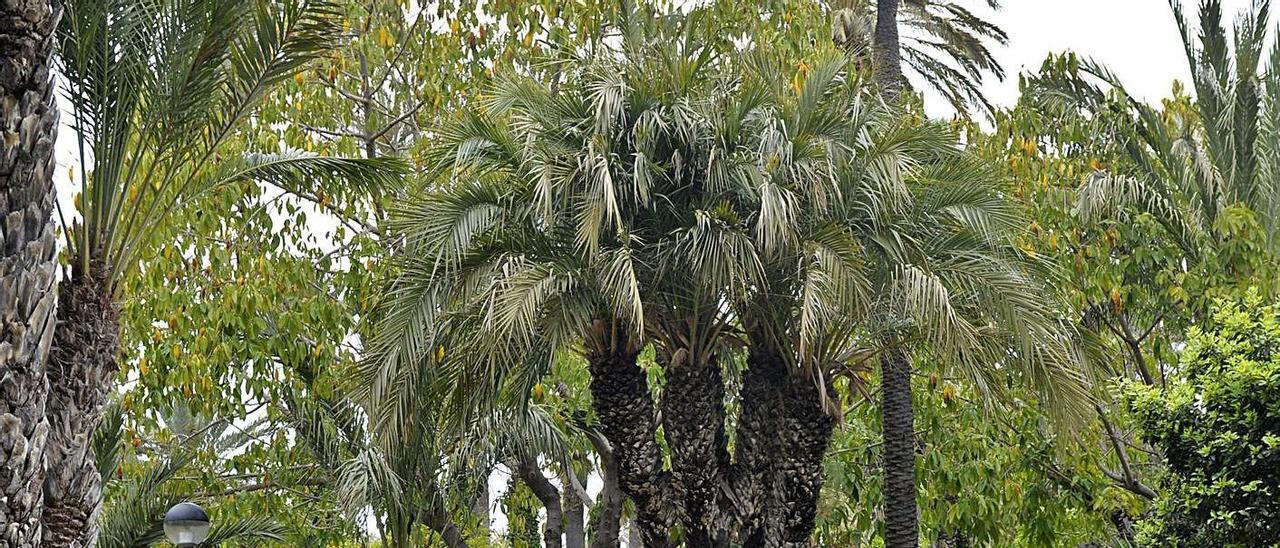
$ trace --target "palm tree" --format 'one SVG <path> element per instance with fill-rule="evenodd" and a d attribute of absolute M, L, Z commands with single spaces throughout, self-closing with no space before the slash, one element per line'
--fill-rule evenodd
<path fill-rule="evenodd" d="M 1132 97 L 1113 73 L 1097 63 L 1069 56 L 1048 64 L 1030 83 L 1045 105 L 1082 108 L 1097 119 L 1099 129 L 1113 138 L 1128 161 L 1118 170 L 1096 169 L 1080 190 L 1075 213 L 1086 223 L 1125 218 L 1135 212 L 1152 215 L 1192 262 L 1202 259 L 1228 236 L 1215 225 L 1231 207 L 1250 210 L 1273 238 L 1277 229 L 1276 214 L 1280 206 L 1274 174 L 1280 173 L 1280 71 L 1262 66 L 1269 17 L 1269 1 L 1260 1 L 1242 15 L 1235 29 L 1234 40 L 1229 40 L 1220 2 L 1205 0 L 1199 7 L 1199 35 L 1194 35 L 1179 2 L 1170 2 L 1181 35 L 1196 94 L 1193 113 L 1171 112 L 1169 121 L 1155 108 Z M 1272 48 L 1269 67 L 1280 61 L 1280 49 Z"/>
<path fill-rule="evenodd" d="M 45 445 L 49 424 L 45 417 L 47 386 L 45 374 L 47 352 L 54 327 L 56 303 L 56 245 L 53 212 L 55 204 L 53 174 L 56 167 L 53 155 L 59 117 L 50 73 L 55 29 L 61 14 L 57 3 L 35 1 L 0 5 L 0 108 L 0 194 L 5 197 L 0 209 L 5 222 L 0 250 L 0 312 L 6 320 L 0 330 L 0 367 L 9 379 L 0 390 L 0 445 L 2 449 L 0 521 L 5 524 L 0 542 L 9 546 L 39 546 L 44 470 L 40 448 Z"/>
<path fill-rule="evenodd" d="M 1005 72 L 988 47 L 989 42 L 1004 46 L 1008 38 L 1004 31 L 955 0 L 845 0 L 832 4 L 841 7 L 835 11 L 834 37 L 836 42 L 861 60 L 870 55 L 864 64 L 875 68 L 875 80 L 887 98 L 895 102 L 906 81 L 903 74 L 904 64 L 928 86 L 941 94 L 958 113 L 965 115 L 975 106 L 991 113 L 994 109 L 980 91 L 981 80 L 988 74 L 1002 80 Z M 998 0 L 984 0 L 989 9 L 999 9 Z"/>
<path fill-rule="evenodd" d="M 955 148 L 940 148 L 894 170 L 909 192 L 907 201 L 878 224 L 867 226 L 865 244 L 872 252 L 872 293 L 880 297 L 873 305 L 873 331 L 879 340 L 886 545 L 892 547 L 918 546 L 915 464 L 916 449 L 911 386 L 911 360 L 922 352 L 968 376 L 990 396 L 998 397 L 1009 375 L 1037 389 L 1042 402 L 1057 412 L 1075 411 L 1076 404 L 1087 399 L 1084 380 L 1079 370 L 1073 328 L 1063 320 L 1047 288 L 1057 278 L 1052 269 L 1017 248 L 1016 239 L 1025 225 L 1017 208 L 1004 197 L 996 170 Z M 945 128 L 933 127 L 938 143 L 956 143 Z"/>
<path fill-rule="evenodd" d="M 270 183 L 287 190 L 344 180 L 364 189 L 387 180 L 398 164 L 390 160 L 355 160 L 321 157 L 294 151 L 272 154 L 243 154 L 235 138 L 261 100 L 309 61 L 327 52 L 340 34 L 340 11 L 329 2 L 246 0 L 234 2 L 168 0 L 151 2 L 69 2 L 66 23 L 59 28 L 59 66 L 66 79 L 80 159 L 77 217 L 62 211 L 69 262 L 61 293 L 48 370 L 50 393 L 46 412 L 50 418 L 44 520 L 46 543 L 67 546 L 91 546 L 96 535 L 94 520 L 103 497 L 90 439 L 114 383 L 119 336 L 118 283 L 137 263 L 150 233 L 160 227 L 168 212 L 198 192 L 234 184 Z"/>

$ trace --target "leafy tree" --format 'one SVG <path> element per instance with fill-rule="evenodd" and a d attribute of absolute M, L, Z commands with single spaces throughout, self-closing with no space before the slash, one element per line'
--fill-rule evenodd
<path fill-rule="evenodd" d="M 40 449 L 46 445 L 50 424 L 45 415 L 47 393 L 46 358 L 55 327 L 57 250 L 53 212 L 55 203 L 53 147 L 56 140 L 58 113 L 51 76 L 54 29 L 62 14 L 60 3 L 45 1 L 7 2 L 0 9 L 0 94 L 0 195 L 4 196 L 0 214 L 6 220 L 0 252 L 0 311 L 5 319 L 0 331 L 0 367 L 8 379 L 0 390 L 0 454 L 4 455 L 0 470 L 3 502 L 0 506 L 1 542 L 9 546 L 39 546 L 41 530 L 44 464 Z"/>
<path fill-rule="evenodd" d="M 1143 437 L 1161 449 L 1167 469 L 1162 476 L 1160 497 L 1155 501 L 1153 514 L 1141 524 L 1140 541 L 1151 544 L 1173 544 L 1189 546 L 1241 546 L 1270 545 L 1280 542 L 1277 497 L 1280 485 L 1274 472 L 1280 457 L 1280 416 L 1276 399 L 1280 391 L 1280 357 L 1274 350 L 1280 347 L 1280 306 L 1265 303 L 1256 293 L 1241 302 L 1221 301 L 1205 324 L 1192 328 L 1180 356 L 1179 378 L 1160 388 L 1129 382 L 1124 391 L 1127 402 L 1139 419 Z"/>
<path fill-rule="evenodd" d="M 59 30 L 59 65 L 65 75 L 79 152 L 81 193 L 75 199 L 79 219 L 63 212 L 69 267 L 60 290 L 58 320 L 48 366 L 50 431 L 45 486 L 44 541 L 61 545 L 91 545 L 97 533 L 93 518 L 101 501 L 100 479 L 89 442 L 115 378 L 119 348 L 119 288 L 124 275 L 136 267 L 151 230 L 184 200 L 205 190 L 239 182 L 267 182 L 289 189 L 326 181 L 347 180 L 374 187 L 395 172 L 396 163 L 323 157 L 297 151 L 268 154 L 237 154 L 228 145 L 270 89 L 333 46 L 339 24 L 331 5 L 321 2 L 164 2 L 140 5 L 134 2 L 86 2 L 67 5 L 67 19 Z"/>

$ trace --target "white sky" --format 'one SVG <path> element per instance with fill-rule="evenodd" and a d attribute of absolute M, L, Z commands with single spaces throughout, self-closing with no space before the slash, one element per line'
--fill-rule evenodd
<path fill-rule="evenodd" d="M 1128 90 L 1140 99 L 1154 101 L 1168 96 L 1174 78 L 1187 82 L 1189 75 L 1179 35 L 1167 0 L 1002 0 L 1002 9 L 991 18 L 1009 34 L 1009 46 L 996 50 L 996 56 L 1009 74 L 1003 82 L 989 81 L 984 83 L 984 90 L 993 103 L 1000 106 L 1011 106 L 1017 99 L 1017 74 L 1026 71 L 1036 71 L 1048 53 L 1070 50 L 1103 63 L 1120 77 Z M 1249 7 L 1250 0 L 1222 0 L 1226 23 L 1234 23 L 1235 15 Z M 950 112 L 941 97 L 926 93 L 926 107 L 932 115 L 949 116 Z M 1188 18 L 1195 25 L 1197 0 L 1183 0 Z M 979 0 L 959 0 L 979 13 L 991 14 L 988 10 L 975 8 Z"/>

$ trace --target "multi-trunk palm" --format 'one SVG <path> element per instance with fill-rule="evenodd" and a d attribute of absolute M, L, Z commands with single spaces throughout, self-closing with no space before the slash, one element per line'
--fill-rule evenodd
<path fill-rule="evenodd" d="M 794 545 L 807 541 L 822 480 L 821 463 L 833 423 L 829 379 L 847 363 L 877 352 L 882 318 L 903 314 L 909 321 L 884 328 L 907 344 L 924 345 L 980 371 L 1031 361 L 1043 367 L 1037 377 L 1072 382 L 1062 363 L 1031 359 L 1064 345 L 1041 300 L 1030 301 L 1031 273 L 1007 265 L 1008 233 L 1018 222 L 1001 204 L 988 170 L 958 150 L 950 131 L 887 108 L 862 89 L 860 77 L 845 58 L 830 51 L 797 64 L 769 59 L 768 54 L 722 56 L 685 21 L 673 19 L 626 24 L 620 39 L 567 66 L 556 86 L 514 77 L 492 91 L 485 103 L 440 130 L 436 159 L 441 185 L 398 213 L 405 253 L 366 365 L 375 401 L 389 402 L 426 367 L 461 387 L 458 413 L 498 398 L 509 379 L 536 380 L 555 352 L 576 351 L 587 356 L 596 415 L 619 456 L 621 487 L 636 503 L 646 543 L 664 546 L 678 529 L 690 544 Z M 739 357 L 746 361 L 737 436 L 732 455 L 727 442 L 724 374 L 737 374 Z M 651 346 L 665 382 L 656 403 L 637 355 Z M 388 405 L 376 419 L 395 425 L 405 412 Z M 670 451 L 670 470 L 654 435 L 660 425 Z"/>

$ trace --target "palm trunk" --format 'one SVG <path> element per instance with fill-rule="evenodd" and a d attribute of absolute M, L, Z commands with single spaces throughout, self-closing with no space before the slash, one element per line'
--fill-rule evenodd
<path fill-rule="evenodd" d="M 805 546 L 816 525 L 817 504 L 825 478 L 823 460 L 835 426 L 835 419 L 822 408 L 823 397 L 814 381 L 802 378 L 790 377 L 783 395 L 783 427 L 780 434 L 787 450 L 779 454 L 780 463 L 776 464 L 780 476 L 782 502 L 785 509 L 783 543 Z M 824 387 L 828 398 L 835 398 L 834 388 L 829 384 Z"/>
<path fill-rule="evenodd" d="M 645 547 L 670 546 L 669 536 L 675 517 L 670 509 L 674 506 L 670 475 L 662 471 L 661 454 L 655 438 L 657 422 L 645 372 L 637 364 L 637 352 L 633 350 L 615 352 L 603 351 L 589 353 L 587 357 L 591 377 L 590 386 L 594 408 L 605 436 L 613 446 L 618 463 L 620 489 L 636 503 L 637 519 Z"/>
<path fill-rule="evenodd" d="M 50 391 L 47 408 L 51 426 L 47 451 L 47 474 L 45 480 L 44 540 L 46 544 L 63 547 L 90 547 L 96 544 L 98 530 L 96 520 L 102 501 L 101 480 L 91 442 L 115 379 L 119 341 L 119 313 L 106 281 L 105 266 L 94 260 L 87 273 L 78 267 L 60 287 L 58 322 L 48 364 Z"/>
<path fill-rule="evenodd" d="M 54 100 L 50 69 L 54 30 L 62 12 L 48 1 L 30 0 L 23 2 L 0 2 L 0 97 L 0 214 L 4 223 L 0 230 L 0 362 L 5 381 L 0 384 L 0 545 L 11 547 L 40 546 L 44 471 L 44 452 L 48 435 L 46 361 L 55 328 L 57 301 L 55 227 L 52 214 L 55 206 L 53 175 L 55 167 L 53 152 L 58 124 L 58 109 Z"/>
<path fill-rule="evenodd" d="M 903 84 L 903 75 L 901 65 L 901 54 L 898 25 L 898 11 L 900 0 L 877 0 L 877 16 L 874 39 L 875 69 L 875 79 L 887 101 L 896 102 L 900 95 Z"/>
<path fill-rule="evenodd" d="M 528 486 L 543 505 L 546 512 L 546 520 L 543 535 L 545 548 L 561 548 L 564 522 L 564 517 L 561 506 L 560 491 L 543 474 L 541 470 L 531 458 L 522 457 L 517 464 L 516 471 L 521 480 Z"/>
<path fill-rule="evenodd" d="M 713 358 L 704 364 L 667 364 L 667 380 L 662 397 L 664 434 L 671 452 L 672 475 L 681 488 L 684 498 L 683 526 L 688 543 L 694 546 L 717 546 L 725 543 L 728 530 L 727 516 L 722 516 L 716 501 L 724 475 L 729 466 L 725 430 L 724 386 L 717 361 Z"/>
<path fill-rule="evenodd" d="M 781 392 L 787 377 L 786 363 L 775 353 L 753 346 L 748 355 L 748 369 L 743 374 L 743 384 L 740 392 L 741 410 L 738 421 L 733 478 L 733 485 L 744 545 L 750 547 L 775 546 L 781 542 L 782 507 L 777 503 L 781 494 L 781 486 L 775 473 L 775 462 L 785 449 L 778 435 L 781 424 L 778 410 L 782 408 Z"/>
<path fill-rule="evenodd" d="M 911 377 L 909 355 L 905 349 L 894 346 L 887 350 L 881 360 L 881 373 L 883 456 L 883 487 L 885 526 L 885 547 L 890 548 L 919 548 L 915 481 L 915 449 L 913 407 L 910 381 Z"/>

